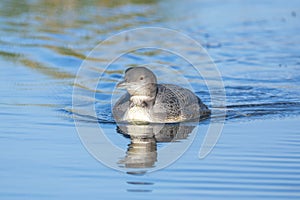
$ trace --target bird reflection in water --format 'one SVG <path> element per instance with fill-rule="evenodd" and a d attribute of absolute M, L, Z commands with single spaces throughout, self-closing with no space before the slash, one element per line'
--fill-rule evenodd
<path fill-rule="evenodd" d="M 127 152 L 125 157 L 118 162 L 122 167 L 139 169 L 144 168 L 150 168 L 155 167 L 155 164 L 157 161 L 158 154 L 157 149 L 157 143 L 162 143 L 177 142 L 188 137 L 195 127 L 195 125 L 180 123 L 176 123 L 172 124 L 148 124 L 144 125 L 126 124 L 119 124 L 116 131 L 126 137 L 130 138 L 131 142 L 128 146 Z"/>

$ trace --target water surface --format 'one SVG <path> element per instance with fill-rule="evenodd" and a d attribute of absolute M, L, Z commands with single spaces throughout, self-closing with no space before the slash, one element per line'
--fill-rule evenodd
<path fill-rule="evenodd" d="M 118 3 L 89 1 L 27 1 L 1 1 L 0 6 L 0 76 L 1 109 L 0 160 L 0 199 L 83 199 L 114 199 L 118 198 L 129 199 L 202 199 L 299 199 L 300 177 L 299 135 L 300 93 L 300 48 L 299 24 L 300 6 L 299 1 L 229 1 L 225 3 L 220 1 L 186 1 L 181 3 L 176 1 L 118 1 Z M 169 53 L 156 50 L 138 51 L 122 56 L 106 70 L 98 88 L 89 88 L 89 82 L 82 83 L 83 98 L 90 92 L 95 93 L 97 113 L 96 118 L 84 112 L 86 106 L 95 100 L 85 99 L 86 105 L 82 105 L 80 112 L 72 110 L 72 92 L 77 71 L 89 52 L 101 41 L 112 35 L 121 31 L 144 26 L 156 26 L 172 28 L 190 36 L 203 45 L 220 70 L 226 90 L 227 117 L 222 136 L 209 156 L 201 160 L 197 157 L 210 120 L 199 123 L 195 140 L 186 153 L 172 165 L 162 170 L 138 176 L 116 171 L 106 167 L 93 158 L 82 145 L 75 129 L 74 117 L 78 117 L 86 127 L 96 124 L 106 130 L 107 136 L 117 146 L 125 150 L 130 147 L 131 140 L 118 133 L 110 109 L 111 93 L 126 67 L 147 63 L 151 63 L 161 82 L 173 82 L 186 86 L 190 86 L 176 79 L 178 71 L 185 77 L 205 103 L 211 106 L 209 93 L 204 81 L 195 76 L 185 61 Z M 105 56 L 93 58 L 89 76 L 91 82 L 96 80 L 99 73 L 104 72 L 102 65 L 105 61 Z M 155 148 L 160 149 L 169 144 L 162 140 Z M 187 138 L 178 138 L 177 142 L 185 142 Z M 174 78 L 166 78 L 165 73 Z"/>

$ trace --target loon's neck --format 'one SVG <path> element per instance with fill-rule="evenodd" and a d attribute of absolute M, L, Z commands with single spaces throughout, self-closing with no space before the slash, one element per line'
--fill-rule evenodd
<path fill-rule="evenodd" d="M 124 116 L 124 120 L 126 121 L 135 122 L 150 122 L 152 121 L 151 114 L 151 109 L 153 105 L 155 100 L 155 95 L 154 97 L 138 95 L 135 95 L 130 97 L 130 106 L 128 110 L 126 112 Z"/>
<path fill-rule="evenodd" d="M 139 95 L 135 95 L 130 97 L 130 107 L 148 107 L 153 105 L 155 100 L 155 96 L 145 96 Z"/>
<path fill-rule="evenodd" d="M 153 106 L 155 101 L 156 96 L 158 91 L 158 85 L 155 83 L 151 84 L 148 84 L 141 87 L 133 92 L 132 91 L 128 91 L 130 95 L 130 107 L 136 106 L 139 107 L 146 107 Z"/>

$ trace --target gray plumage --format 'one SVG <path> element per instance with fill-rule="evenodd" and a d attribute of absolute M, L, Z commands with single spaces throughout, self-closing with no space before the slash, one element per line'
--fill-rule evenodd
<path fill-rule="evenodd" d="M 210 111 L 204 103 L 191 91 L 185 88 L 171 84 L 157 84 L 157 79 L 153 72 L 144 67 L 135 67 L 129 68 L 125 71 L 125 79 L 116 86 L 120 87 L 124 87 L 127 89 L 127 93 L 122 96 L 114 105 L 113 112 L 114 117 L 117 122 L 123 121 L 126 122 L 142 122 L 165 123 L 173 123 L 185 121 L 193 121 L 202 119 L 207 117 L 210 115 Z"/>

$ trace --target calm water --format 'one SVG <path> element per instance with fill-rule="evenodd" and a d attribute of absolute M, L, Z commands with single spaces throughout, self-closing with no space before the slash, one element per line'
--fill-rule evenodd
<path fill-rule="evenodd" d="M 181 3 L 174 1 L 118 1 L 113 3 L 109 1 L 29 1 L 1 1 L 0 6 L 0 92 L 1 118 L 0 149 L 0 199 L 136 199 L 300 199 L 300 193 L 300 58 L 300 1 L 215 1 L 185 1 Z M 209 94 L 203 80 L 193 75 L 185 62 L 173 55 L 158 50 L 138 51 L 122 56 L 104 72 L 103 63 L 107 62 L 105 57 L 92 57 L 89 76 L 90 80 L 75 86 L 82 89 L 83 104 L 76 110 L 72 109 L 72 92 L 77 71 L 89 52 L 101 41 L 112 35 L 121 31 L 144 26 L 156 26 L 174 29 L 188 35 L 203 45 L 220 70 L 226 90 L 228 112 L 222 135 L 212 152 L 204 159 L 198 159 L 199 150 L 209 124 L 209 119 L 197 125 L 198 131 L 192 144 L 180 159 L 165 169 L 141 175 L 134 175 L 110 169 L 100 163 L 89 154 L 80 141 L 73 120 L 80 120 L 82 126 L 90 127 L 96 125 L 107 131 L 107 137 L 122 149 L 134 149 L 132 142 L 129 138 L 117 133 L 110 109 L 111 93 L 126 67 L 147 63 L 151 63 L 161 82 L 174 82 L 187 86 L 177 78 L 176 72 L 184 73 L 190 85 L 206 104 L 211 106 Z M 153 146 L 152 140 L 147 141 L 152 150 L 147 156 L 154 158 L 153 166 L 160 158 L 156 151 L 168 145 L 168 138 L 163 137 Z M 86 107 L 96 101 L 97 117 L 89 113 Z M 103 71 L 102 82 L 96 88 L 90 87 L 89 81 L 94 82 Z M 176 137 L 177 144 L 183 143 L 193 136 L 188 134 Z M 86 98 L 91 92 L 96 94 L 94 99 Z M 173 71 L 168 71 L 168 66 L 172 66 Z"/>

